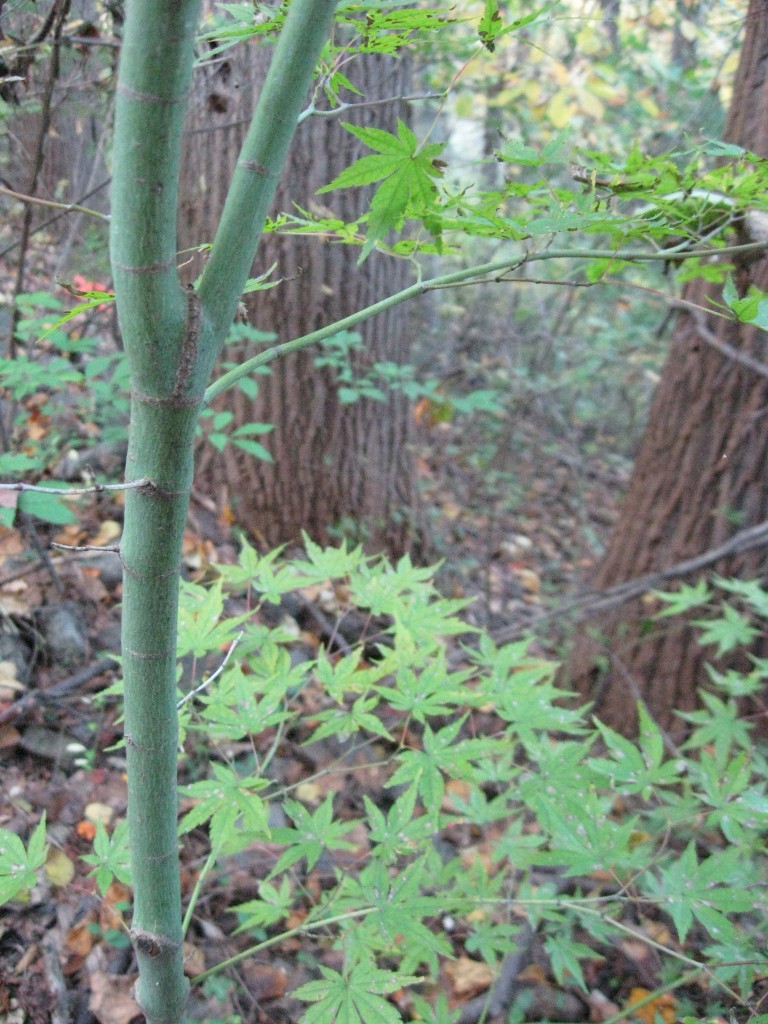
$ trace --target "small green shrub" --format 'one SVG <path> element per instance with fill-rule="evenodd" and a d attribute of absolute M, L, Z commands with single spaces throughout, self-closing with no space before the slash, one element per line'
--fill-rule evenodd
<path fill-rule="evenodd" d="M 232 907 L 245 947 L 222 968 L 300 933 L 317 960 L 318 978 L 293 993 L 309 1004 L 303 1021 L 352 1020 L 399 1020 L 390 993 L 410 985 L 421 1008 L 442 960 L 460 953 L 498 967 L 529 925 L 537 929 L 556 982 L 587 991 L 586 964 L 601 959 L 622 938 L 649 944 L 661 959 L 664 986 L 688 985 L 699 969 L 719 991 L 724 1005 L 749 1005 L 751 986 L 762 971 L 768 931 L 765 902 L 768 762 L 736 711 L 739 697 L 763 684 L 767 666 L 756 661 L 753 676 L 712 672 L 702 709 L 684 716 L 692 729 L 682 749 L 673 748 L 641 705 L 639 738 L 632 742 L 565 702 L 554 682 L 554 665 L 530 653 L 527 641 L 498 647 L 483 633 L 469 629 L 460 617 L 464 601 L 442 598 L 433 586 L 431 570 L 367 558 L 359 548 L 322 549 L 307 541 L 306 560 L 284 561 L 277 551 L 262 557 L 245 542 L 236 565 L 217 566 L 213 585 L 184 584 L 180 617 L 179 656 L 192 656 L 195 666 L 229 648 L 227 663 L 207 681 L 194 678 L 180 693 L 185 809 L 179 835 L 207 832 L 208 854 L 185 914 L 188 927 L 201 892 L 226 876 L 228 858 L 270 841 L 275 853 L 252 898 Z M 253 623 L 255 610 L 303 588 L 333 591 L 341 620 L 346 607 L 369 610 L 372 634 L 386 621 L 384 631 L 350 648 L 322 650 L 311 660 L 291 659 L 292 631 Z M 768 618 L 768 598 L 756 584 L 717 580 L 718 588 L 742 605 L 738 627 L 730 604 L 701 623 L 704 642 L 743 644 L 749 637 L 746 616 Z M 40 827 L 27 850 L 3 833 L 1 869 L 6 900 L 30 885 L 41 862 Z M 89 860 L 102 893 L 113 878 L 127 879 L 125 828 L 120 824 L 110 836 L 100 827 Z M 298 782 L 285 783 L 277 766 L 284 745 L 301 744 L 308 752 L 331 741 L 338 755 Z M 354 801 L 317 785 L 335 773 L 353 776 L 380 778 L 380 790 L 363 781 Z M 664 598 L 668 608 L 713 607 L 710 588 L 687 588 Z M 342 972 L 322 962 L 330 946 L 344 952 Z M 327 881 L 318 889 L 305 884 L 320 863 Z M 650 920 L 667 923 L 667 939 L 655 939 Z M 196 980 L 215 978 L 217 967 Z"/>

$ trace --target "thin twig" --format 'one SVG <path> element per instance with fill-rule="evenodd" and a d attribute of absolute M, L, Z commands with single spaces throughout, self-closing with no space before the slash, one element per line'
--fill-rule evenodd
<path fill-rule="evenodd" d="M 97 494 L 107 491 L 117 491 L 143 488 L 151 486 L 152 481 L 147 478 L 141 478 L 135 481 L 113 484 L 95 484 L 87 487 L 59 489 L 59 488 L 34 485 L 19 482 L 13 483 L 0 483 L 0 490 L 23 492 L 32 492 L 52 494 L 60 496 L 67 496 L 87 494 Z"/>
<path fill-rule="evenodd" d="M 34 227 L 30 232 L 30 237 L 45 230 L 64 216 L 64 212 L 58 212 Z M 76 206 L 97 193 L 108 187 L 111 182 L 111 176 L 100 183 L 79 197 Z M 17 238 L 0 251 L 0 260 L 22 244 L 22 240 Z"/>
<path fill-rule="evenodd" d="M 45 545 L 40 537 L 32 516 L 22 510 L 19 510 L 19 519 L 22 532 L 29 542 L 40 561 L 48 573 L 59 596 L 62 597 L 64 593 L 64 587 Z"/>
<path fill-rule="evenodd" d="M 120 548 L 116 546 L 90 545 L 69 545 L 52 541 L 51 546 L 58 549 L 73 551 L 91 551 L 111 553 L 120 555 Z"/>
<path fill-rule="evenodd" d="M 4 186 L 0 186 L 0 194 L 8 196 L 26 204 L 32 204 L 61 210 L 65 212 L 76 212 L 93 216 L 106 221 L 110 221 L 110 216 L 90 208 L 74 203 L 62 203 L 33 196 L 18 192 Z"/>
<path fill-rule="evenodd" d="M 764 378 L 768 378 L 768 365 L 737 349 L 728 343 L 721 340 L 707 325 L 705 319 L 705 313 L 699 309 L 686 306 L 685 310 L 694 320 L 698 337 L 726 357 L 744 366 Z"/>
<path fill-rule="evenodd" d="M 365 109 L 386 104 L 427 100 L 443 100 L 445 93 L 427 93 L 407 96 L 393 96 L 375 100 L 355 102 L 353 103 L 341 102 L 338 107 L 330 109 L 317 109 L 313 102 L 300 114 L 296 123 L 300 123 L 311 116 L 329 118 L 334 118 L 351 110 L 361 108 Z"/>
<path fill-rule="evenodd" d="M 103 659 L 60 682 L 45 689 L 36 689 L 26 694 L 3 711 L 0 711 L 0 725 L 18 721 L 24 718 L 35 708 L 39 705 L 54 701 L 63 696 L 99 675 L 119 667 L 119 662 L 113 657 Z"/>
<path fill-rule="evenodd" d="M 194 697 L 209 686 L 216 678 L 222 674 L 235 649 L 240 642 L 245 632 L 241 630 L 234 639 L 222 663 L 216 671 L 202 683 L 183 697 L 177 704 L 177 710 Z"/>
<path fill-rule="evenodd" d="M 734 534 L 730 539 L 717 547 L 665 569 L 628 580 L 602 590 L 588 592 L 576 598 L 561 603 L 543 614 L 533 623 L 523 626 L 514 625 L 493 633 L 495 643 L 507 643 L 532 630 L 537 630 L 541 623 L 553 617 L 571 614 L 586 616 L 627 602 L 670 581 L 707 567 L 728 556 L 738 554 L 768 544 L 768 520 Z"/>

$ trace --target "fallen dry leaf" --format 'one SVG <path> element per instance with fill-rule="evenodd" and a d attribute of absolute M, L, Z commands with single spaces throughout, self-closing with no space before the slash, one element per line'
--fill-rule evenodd
<path fill-rule="evenodd" d="M 115 540 L 121 536 L 122 530 L 121 524 L 114 520 L 107 520 L 102 522 L 95 536 L 88 541 L 89 544 L 97 546 L 104 546 L 111 545 Z"/>
<path fill-rule="evenodd" d="M 456 961 L 448 963 L 445 967 L 445 971 L 451 982 L 453 994 L 458 997 L 470 997 L 478 994 L 488 989 L 493 981 L 494 975 L 489 965 L 461 955 Z"/>
<path fill-rule="evenodd" d="M 142 1012 L 131 994 L 136 975 L 126 976 L 109 975 L 105 970 L 91 972 L 89 980 L 91 992 L 89 1003 L 89 1009 L 101 1024 L 128 1024 Z"/>
<path fill-rule="evenodd" d="M 183 953 L 184 973 L 189 977 L 194 977 L 204 971 L 206 966 L 204 951 L 199 947 L 190 942 L 185 941 L 183 944 Z"/>
<path fill-rule="evenodd" d="M 92 822 L 85 820 L 81 820 L 76 826 L 75 831 L 79 837 L 89 842 L 92 842 L 96 834 L 96 827 Z"/>
<path fill-rule="evenodd" d="M 105 827 L 109 826 L 114 816 L 114 809 L 107 804 L 96 801 L 87 804 L 84 810 L 84 818 L 94 824 L 102 823 Z"/>
<path fill-rule="evenodd" d="M 282 966 L 277 966 L 248 962 L 241 968 L 245 983 L 251 996 L 260 1003 L 280 998 L 286 993 L 288 983 L 287 972 Z"/>
<path fill-rule="evenodd" d="M 63 850 L 50 846 L 45 864 L 45 874 L 53 885 L 60 888 L 69 884 L 74 876 L 75 872 L 75 867 L 73 861 Z"/>
<path fill-rule="evenodd" d="M 444 794 L 441 805 L 441 809 L 445 811 L 457 812 L 457 806 L 452 797 L 458 797 L 463 803 L 467 803 L 470 799 L 472 787 L 470 783 L 464 780 L 454 779 L 450 779 L 446 784 Z"/>
<path fill-rule="evenodd" d="M 603 993 L 598 990 L 593 990 L 588 994 L 589 1015 L 589 1019 L 592 1024 L 598 1024 L 620 1013 L 620 1007 L 608 999 Z"/>
<path fill-rule="evenodd" d="M 66 948 L 69 953 L 82 960 L 90 953 L 94 942 L 93 919 L 90 915 L 70 928 L 66 935 L 65 944 Z M 78 962 L 78 968 L 82 965 Z"/>
<path fill-rule="evenodd" d="M 16 746 L 21 738 L 21 735 L 17 729 L 10 725 L 0 726 L 0 749 Z"/>
<path fill-rule="evenodd" d="M 669 993 L 662 993 L 656 998 L 633 1010 L 632 1015 L 646 1024 L 654 1024 L 657 1012 L 666 1024 L 674 1024 L 676 1017 L 675 1007 L 678 1001 Z M 650 990 L 640 987 L 631 989 L 625 1008 L 630 1009 L 651 994 Z"/>
<path fill-rule="evenodd" d="M 8 702 L 12 701 L 17 693 L 26 690 L 25 685 L 18 680 L 16 674 L 16 664 L 10 661 L 0 661 L 0 702 Z"/>

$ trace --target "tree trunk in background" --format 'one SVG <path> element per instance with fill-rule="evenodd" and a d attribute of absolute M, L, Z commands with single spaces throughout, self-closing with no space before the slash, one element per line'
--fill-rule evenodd
<path fill-rule="evenodd" d="M 225 395 L 218 406 L 234 411 L 234 426 L 252 422 L 275 423 L 275 431 L 260 439 L 274 456 L 274 463 L 258 460 L 230 444 L 221 453 L 206 443 L 198 461 L 197 484 L 256 538 L 269 545 L 300 540 L 302 530 L 321 543 L 351 532 L 371 550 L 385 549 L 395 557 L 413 548 L 416 498 L 411 448 L 411 418 L 407 400 L 400 394 L 389 394 L 385 402 L 359 400 L 350 406 L 339 403 L 333 370 L 314 368 L 315 351 L 306 351 L 271 364 L 271 375 L 258 377 L 259 392 L 255 402 L 237 388 Z M 284 279 L 278 287 L 246 297 L 249 322 L 284 341 L 315 330 L 410 284 L 410 268 L 405 261 L 373 254 L 360 270 L 355 266 L 360 249 L 318 239 L 276 235 L 265 236 L 255 276 L 276 262 L 275 278 Z M 252 48 L 244 52 L 227 51 L 223 61 L 199 74 L 190 122 L 182 192 L 187 197 L 182 213 L 180 250 L 210 241 L 262 72 L 261 52 Z M 277 196 L 275 210 L 311 209 L 318 203 L 313 194 L 366 150 L 340 125 L 341 120 L 393 129 L 405 105 L 395 102 L 347 111 L 342 118 L 310 117 L 299 128 Z M 359 374 L 378 361 L 406 362 L 410 346 L 405 309 L 400 307 L 361 326 L 364 348 L 352 361 Z M 408 74 L 402 61 L 368 54 L 343 69 L 368 100 L 402 96 L 407 92 Z M 370 192 L 354 189 L 320 196 L 323 207 L 350 221 L 365 209 Z M 195 259 L 187 269 L 191 278 L 200 271 Z M 350 103 L 364 99 L 349 94 Z"/>
<path fill-rule="evenodd" d="M 768 380 L 715 350 L 706 340 L 713 336 L 764 363 L 768 362 L 768 339 L 763 331 L 704 314 L 721 300 L 720 289 L 696 280 L 686 287 L 683 298 L 703 311 L 681 311 L 618 524 L 593 583 L 599 589 L 661 569 L 714 548 L 736 532 L 768 518 Z M 674 723 L 673 709 L 689 710 L 697 705 L 697 686 L 706 679 L 702 665 L 708 659 L 696 642 L 694 631 L 682 621 L 664 620 L 645 636 L 648 613 L 640 601 L 624 606 L 598 624 L 599 638 L 589 629 L 582 630 L 572 652 L 569 669 L 573 688 L 595 701 L 595 714 L 625 732 L 636 728 L 635 704 L 640 695 L 663 727 Z M 768 154 L 768 12 L 764 0 L 750 0 L 745 37 L 725 138 L 764 157 Z M 764 549 L 757 549 L 714 566 L 720 575 L 753 578 L 765 574 L 768 557 Z M 768 290 L 768 257 L 734 269 L 734 280 L 741 296 L 751 284 Z M 607 657 L 608 664 L 602 676 L 594 666 Z"/>

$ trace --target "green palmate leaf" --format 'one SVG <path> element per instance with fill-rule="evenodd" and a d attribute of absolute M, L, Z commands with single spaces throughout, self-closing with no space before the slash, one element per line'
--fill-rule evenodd
<path fill-rule="evenodd" d="M 740 851 L 735 846 L 718 852 L 699 862 L 694 843 L 690 842 L 681 856 L 677 857 L 655 874 L 645 875 L 646 891 L 660 902 L 672 919 L 681 942 L 685 941 L 695 917 L 717 941 L 731 941 L 735 934 L 735 930 L 724 914 L 750 910 L 755 904 L 755 894 L 748 889 L 751 872 Z"/>
<path fill-rule="evenodd" d="M 763 330 L 768 330 L 768 297 L 765 293 L 752 288 L 745 297 L 739 297 L 731 276 L 729 274 L 723 287 L 723 300 L 727 306 L 741 322 L 753 324 Z"/>
<path fill-rule="evenodd" d="M 483 16 L 478 26 L 478 34 L 483 45 L 492 53 L 495 49 L 495 40 L 501 30 L 503 25 L 499 8 L 498 0 L 485 0 L 485 6 Z"/>
<path fill-rule="evenodd" d="M 130 858 L 128 840 L 127 822 L 122 821 L 115 828 L 111 836 L 107 834 L 106 830 L 101 822 L 97 823 L 93 846 L 93 853 L 83 855 L 83 861 L 94 866 L 89 875 L 95 876 L 97 885 L 101 893 L 105 895 L 114 877 L 124 884 L 131 884 Z"/>
<path fill-rule="evenodd" d="M 720 588 L 736 595 L 744 600 L 755 614 L 768 618 L 768 591 L 760 580 L 725 579 L 715 576 L 715 582 Z"/>
<path fill-rule="evenodd" d="M 224 606 L 223 581 L 219 580 L 208 588 L 187 582 L 182 584 L 182 598 L 179 611 L 177 647 L 177 657 L 190 653 L 197 657 L 201 657 L 211 651 L 216 651 L 232 642 L 237 633 L 237 628 L 251 617 L 250 613 L 244 613 L 239 616 L 227 618 L 222 616 Z"/>
<path fill-rule="evenodd" d="M 691 610 L 708 604 L 712 598 L 712 592 L 706 580 L 702 578 L 693 586 L 682 584 L 676 592 L 667 592 L 653 591 L 654 595 L 664 602 L 666 607 L 657 613 L 657 617 L 668 617 L 684 613 Z"/>
<path fill-rule="evenodd" d="M 692 734 L 683 746 L 685 750 L 702 748 L 711 744 L 714 748 L 715 758 L 722 767 L 725 762 L 733 746 L 748 750 L 751 746 L 750 735 L 751 723 L 741 718 L 736 701 L 731 699 L 723 701 L 714 694 L 701 690 L 700 695 L 706 709 L 689 712 L 677 712 L 678 716 L 696 726 Z"/>
<path fill-rule="evenodd" d="M 435 179 L 442 173 L 438 158 L 445 148 L 444 144 L 432 143 L 422 145 L 404 122 L 398 121 L 397 136 L 378 128 L 362 127 L 345 124 L 346 128 L 369 148 L 376 150 L 378 155 L 363 156 L 318 192 L 321 193 L 342 188 L 363 186 L 378 181 L 383 181 L 372 198 L 368 215 L 368 232 L 360 259 L 360 263 L 368 256 L 377 242 L 383 239 L 390 231 L 399 229 L 410 206 L 415 215 L 422 216 L 434 205 L 436 197 Z"/>
<path fill-rule="evenodd" d="M 263 838 L 269 837 L 268 808 L 256 793 L 268 784 L 265 780 L 257 776 L 240 778 L 229 766 L 215 763 L 210 764 L 215 778 L 194 783 L 182 789 L 184 794 L 199 801 L 182 819 L 179 825 L 179 833 L 183 835 L 209 820 L 211 843 L 214 848 L 232 850 L 256 837 Z"/>
<path fill-rule="evenodd" d="M 554 7 L 555 3 L 548 4 L 541 8 L 516 19 L 505 25 L 502 19 L 499 0 L 485 0 L 484 12 L 478 26 L 478 35 L 484 47 L 492 54 L 495 50 L 496 40 L 505 35 L 532 23 Z"/>
<path fill-rule="evenodd" d="M 674 761 L 663 763 L 664 749 L 663 739 L 659 730 L 642 704 L 638 704 L 638 713 L 641 731 L 639 746 L 597 721 L 595 723 L 613 759 L 591 758 L 586 761 L 592 769 L 607 776 L 622 793 L 639 793 L 647 800 L 656 786 L 675 785 L 680 779 L 680 766 Z"/>
<path fill-rule="evenodd" d="M 400 784 L 414 785 L 424 804 L 426 812 L 434 821 L 438 819 L 445 787 L 445 777 L 457 779 L 470 779 L 473 775 L 477 761 L 498 751 L 501 744 L 494 738 L 457 739 L 466 717 L 462 716 L 435 732 L 427 723 L 422 738 L 423 750 L 404 750 L 398 757 L 398 767 L 387 783 L 388 787 Z"/>
<path fill-rule="evenodd" d="M 241 923 L 235 934 L 251 929 L 267 927 L 286 917 L 292 904 L 293 898 L 292 888 L 289 878 L 285 875 L 278 888 L 267 881 L 259 882 L 258 889 L 260 899 L 233 906 L 232 910 L 241 918 Z"/>
<path fill-rule="evenodd" d="M 360 961 L 379 953 L 398 956 L 402 970 L 409 972 L 425 965 L 433 976 L 439 971 L 439 956 L 451 955 L 451 947 L 445 935 L 431 928 L 425 918 L 437 916 L 445 909 L 440 897 L 425 895 L 425 891 L 435 883 L 437 868 L 434 849 L 426 853 L 403 868 L 400 864 L 394 873 L 382 860 L 377 859 L 363 870 L 357 879 L 346 879 L 337 905 L 352 908 L 365 907 L 367 911 L 345 939 L 345 947 L 349 960 Z"/>
<path fill-rule="evenodd" d="M 37 872 L 45 863 L 47 848 L 45 843 L 46 825 L 45 814 L 40 821 L 33 832 L 25 849 L 23 842 L 16 834 L 8 830 L 0 829 L 0 905 L 10 900 L 32 887 L 36 883 Z"/>
<path fill-rule="evenodd" d="M 553 973 L 558 983 L 562 984 L 568 981 L 574 982 L 585 993 L 588 989 L 581 966 L 581 960 L 592 960 L 596 958 L 595 950 L 583 943 L 577 941 L 570 935 L 549 935 L 545 940 L 545 946 L 550 958 Z"/>
<path fill-rule="evenodd" d="M 718 657 L 739 647 L 747 647 L 760 634 L 759 630 L 752 626 L 748 618 L 727 604 L 722 604 L 721 614 L 718 618 L 711 620 L 697 620 L 693 623 L 701 628 L 700 643 L 704 645 L 716 645 Z"/>
<path fill-rule="evenodd" d="M 324 548 L 313 541 L 307 534 L 302 532 L 302 544 L 307 557 L 307 562 L 297 563 L 294 567 L 295 588 L 325 582 L 330 579 L 345 577 L 359 569 L 366 559 L 361 544 L 349 550 L 346 539 L 338 548 L 329 547 Z"/>
<path fill-rule="evenodd" d="M 325 850 L 344 849 L 355 849 L 355 844 L 341 839 L 358 825 L 356 821 L 333 821 L 333 796 L 329 795 L 323 803 L 313 813 L 297 801 L 286 800 L 283 806 L 285 811 L 294 822 L 295 828 L 279 827 L 272 829 L 272 837 L 275 842 L 289 845 L 271 872 L 270 877 L 278 874 L 298 861 L 305 858 L 307 863 L 307 871 L 311 870 Z"/>
<path fill-rule="evenodd" d="M 387 863 L 406 853 L 412 853 L 417 850 L 426 842 L 431 843 L 434 833 L 433 825 L 426 815 L 414 816 L 417 795 L 414 787 L 410 787 L 397 798 L 386 815 L 367 796 L 363 798 L 368 820 L 369 838 L 374 845 L 373 854 L 376 858 Z"/>
<path fill-rule="evenodd" d="M 395 1006 L 383 997 L 406 985 L 413 984 L 419 980 L 416 976 L 402 975 L 377 968 L 371 961 L 357 964 L 343 975 L 329 968 L 321 966 L 322 979 L 302 985 L 292 993 L 297 998 L 314 1004 L 300 1019 L 307 1024 L 327 1024 L 332 1021 L 336 1024 L 399 1024 L 401 1017 Z"/>
<path fill-rule="evenodd" d="M 95 308 L 103 307 L 115 300 L 114 292 L 93 290 L 75 292 L 85 300 L 65 313 L 39 335 L 38 341 L 42 341 L 51 335 L 64 325 L 80 314 Z"/>
<path fill-rule="evenodd" d="M 314 718 L 322 724 L 312 733 L 312 742 L 334 735 L 342 742 L 361 731 L 366 731 L 391 741 L 391 735 L 379 718 L 372 712 L 379 704 L 378 696 L 357 698 L 350 707 L 341 707 L 318 713 Z"/>

